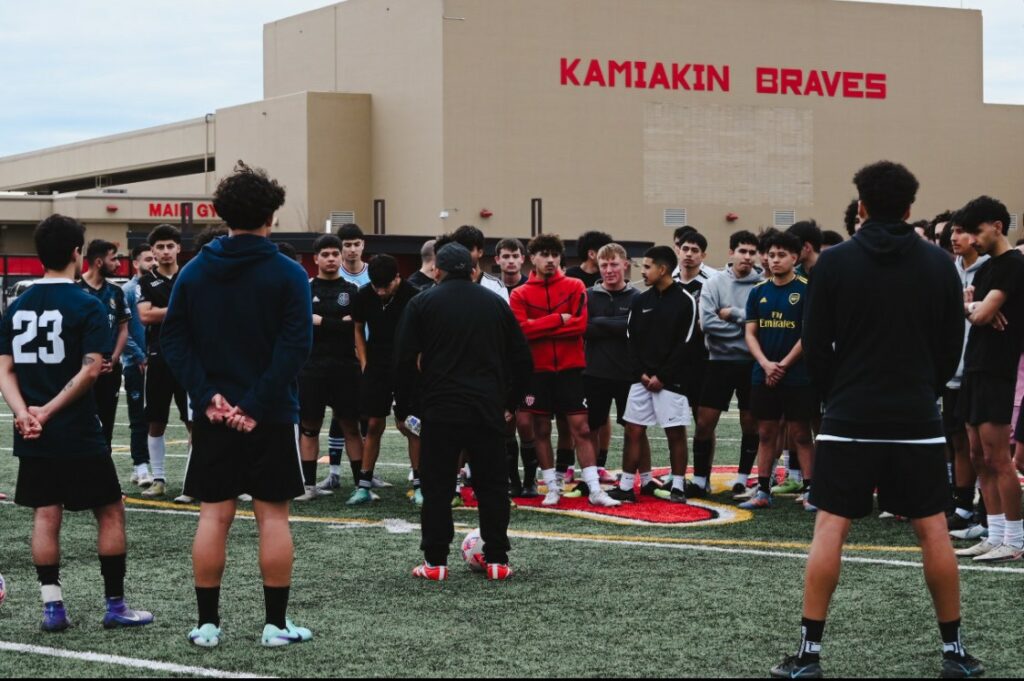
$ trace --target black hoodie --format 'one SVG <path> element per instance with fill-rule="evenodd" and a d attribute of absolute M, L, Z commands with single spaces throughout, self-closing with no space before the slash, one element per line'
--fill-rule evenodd
<path fill-rule="evenodd" d="M 945 252 L 921 239 L 910 225 L 869 220 L 853 239 L 821 253 L 808 292 L 802 340 L 807 366 L 826 402 L 821 434 L 857 439 L 918 440 L 944 436 L 936 401 L 947 381 L 956 373 L 964 334 L 962 289 L 954 264 Z"/>

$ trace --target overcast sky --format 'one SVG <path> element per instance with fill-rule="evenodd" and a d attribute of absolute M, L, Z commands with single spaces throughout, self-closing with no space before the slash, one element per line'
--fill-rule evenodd
<path fill-rule="evenodd" d="M 0 156 L 8 155 L 196 117 L 220 108 L 262 99 L 262 24 L 331 3 L 327 0 L 44 0 L 40 2 L 0 0 L 0 72 L 4 73 L 0 95 Z M 1024 33 L 1024 0 L 903 0 L 903 4 L 926 5 L 983 9 L 985 18 L 985 96 L 987 102 L 1024 104 L 1024 49 L 1019 41 Z"/>

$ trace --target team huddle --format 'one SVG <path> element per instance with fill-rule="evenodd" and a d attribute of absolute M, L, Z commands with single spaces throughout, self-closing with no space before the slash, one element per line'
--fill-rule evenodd
<path fill-rule="evenodd" d="M 490 274 L 485 234 L 470 225 L 423 244 L 421 270 L 404 278 L 395 257 L 380 254 L 363 263 L 364 236 L 355 224 L 314 241 L 315 278 L 267 237 L 286 192 L 263 172 L 242 165 L 217 188 L 214 204 L 228 226 L 196 235 L 196 257 L 180 269 L 181 232 L 162 224 L 131 255 L 137 275 L 121 289 L 107 280 L 116 273 L 116 245 L 85 239 L 82 225 L 58 215 L 40 222 L 34 238 L 47 275 L 14 302 L 0 325 L 0 389 L 15 416 L 15 455 L 20 460 L 15 503 L 35 509 L 32 550 L 44 601 L 43 631 L 62 631 L 70 625 L 60 586 L 59 530 L 63 509 L 96 514 L 109 628 L 148 625 L 154 617 L 125 604 L 126 541 L 121 487 L 111 456 L 114 417 L 123 376 L 131 428 L 132 483 L 149 499 L 167 495 L 165 435 L 173 403 L 191 438 L 181 501 L 202 504 L 192 556 L 199 618 L 188 639 L 201 648 L 221 643 L 219 603 L 227 539 L 238 500 L 254 502 L 267 615 L 262 644 L 273 647 L 309 641 L 313 633 L 286 618 L 293 559 L 288 504 L 341 493 L 343 456 L 352 468 L 349 507 L 375 503 L 386 484 L 375 472 L 390 415 L 408 446 L 412 503 L 422 508 L 424 561 L 412 574 L 433 582 L 447 579 L 453 507 L 463 503 L 462 486 L 471 487 L 479 505 L 486 578 L 509 579 L 509 499 L 540 497 L 547 508 L 571 495 L 601 508 L 637 503 L 642 496 L 680 505 L 711 496 L 718 423 L 736 400 L 742 433 L 738 471 L 726 488 L 742 509 L 764 513 L 785 494 L 818 516 L 808 572 L 800 650 L 771 671 L 774 677 L 818 677 L 825 620 L 850 522 L 879 510 L 911 521 L 919 538 L 942 637 L 944 677 L 971 677 L 984 672 L 960 638 L 959 576 L 949 536 L 979 542 L 956 553 L 983 564 L 1024 558 L 1021 491 L 1010 440 L 1024 443 L 1019 407 L 1024 386 L 1024 256 L 1006 241 L 1011 217 L 1002 203 L 985 196 L 925 224 L 906 224 L 919 184 L 905 167 L 884 161 L 862 169 L 853 180 L 860 195 L 847 212 L 848 241 L 808 220 L 781 230 L 739 231 L 729 237 L 729 265 L 719 272 L 705 265 L 708 239 L 693 227 L 678 228 L 671 245 L 647 249 L 633 283 L 630 254 L 608 234 L 588 231 L 577 240 L 580 266 L 565 269 L 565 245 L 556 234 L 498 241 L 491 256 L 500 276 Z M 670 474 L 655 478 L 648 429 L 661 428 L 668 442 Z M 609 473 L 612 406 L 624 433 L 621 474 Z M 328 475 L 317 481 L 320 440 L 329 407 Z M 1024 444 L 1017 444 L 1017 467 L 1024 469 Z M 775 475 L 781 457 L 787 476 Z"/>

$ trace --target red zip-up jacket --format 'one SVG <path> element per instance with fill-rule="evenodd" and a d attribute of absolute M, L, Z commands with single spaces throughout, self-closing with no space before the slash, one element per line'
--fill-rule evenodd
<path fill-rule="evenodd" d="M 583 337 L 586 331 L 588 318 L 585 284 L 580 280 L 567 277 L 559 270 L 548 281 L 532 272 L 527 283 L 511 292 L 510 306 L 529 343 L 533 357 L 535 373 L 560 371 L 586 368 Z M 572 315 L 567 322 L 563 323 L 562 313 Z"/>

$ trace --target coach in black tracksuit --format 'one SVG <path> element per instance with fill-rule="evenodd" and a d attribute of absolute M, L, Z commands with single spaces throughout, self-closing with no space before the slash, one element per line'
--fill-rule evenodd
<path fill-rule="evenodd" d="M 504 446 L 504 435 L 508 414 L 513 413 L 523 397 L 533 368 L 528 344 L 506 302 L 469 279 L 473 266 L 469 251 L 456 244 L 448 244 L 437 253 L 436 265 L 444 277 L 440 284 L 411 300 L 399 327 L 396 344 L 400 392 L 410 389 L 419 365 L 422 432 L 421 482 L 424 501 L 422 509 L 422 548 L 427 562 L 435 567 L 445 565 L 454 533 L 451 504 L 460 451 L 466 451 L 472 466 L 486 563 L 507 565 L 510 546 L 507 533 L 509 520 L 508 478 Z"/>

